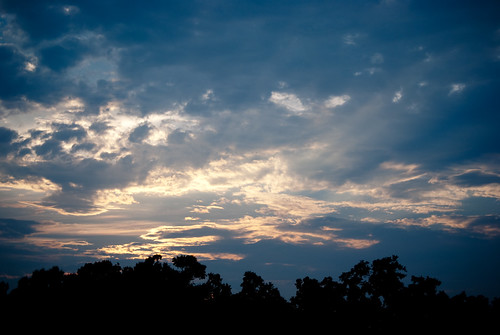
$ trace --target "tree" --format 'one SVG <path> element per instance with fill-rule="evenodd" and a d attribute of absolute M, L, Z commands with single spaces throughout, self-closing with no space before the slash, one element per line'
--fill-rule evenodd
<path fill-rule="evenodd" d="M 28 296 L 32 295 L 41 296 L 46 296 L 58 294 L 63 285 L 64 273 L 59 267 L 55 266 L 48 270 L 42 269 L 34 271 L 30 277 L 26 276 L 20 279 L 18 283 L 18 287 L 14 290 L 14 295 Z"/>
<path fill-rule="evenodd" d="M 296 295 L 291 298 L 291 303 L 299 310 L 311 314 L 321 315 L 334 313 L 341 309 L 344 302 L 345 290 L 343 285 L 335 281 L 330 277 L 326 277 L 320 282 L 307 276 L 302 279 L 297 279 L 295 285 L 297 289 Z"/>
<path fill-rule="evenodd" d="M 411 298 L 412 297 L 429 298 L 437 296 L 437 287 L 441 285 L 440 281 L 434 278 L 419 276 L 411 276 L 411 281 L 412 283 L 408 285 L 408 289 L 407 290 Z"/>
<path fill-rule="evenodd" d="M 284 332 L 289 322 L 289 318 L 291 314 L 290 305 L 285 299 L 281 297 L 279 290 L 270 282 L 265 282 L 262 277 L 251 271 L 244 272 L 244 276 L 241 285 L 241 291 L 233 296 L 231 300 L 229 316 L 239 323 L 244 324 L 252 329 L 261 330 L 263 326 L 269 331 L 273 330 Z"/>
<path fill-rule="evenodd" d="M 205 287 L 207 291 L 207 295 L 206 299 L 210 301 L 218 301 L 222 299 L 228 299 L 231 295 L 231 286 L 228 284 L 224 284 L 220 275 L 219 274 L 209 273 L 207 282 L 205 283 Z"/>
<path fill-rule="evenodd" d="M 7 293 L 9 288 L 9 284 L 3 281 L 1 281 L 0 284 L 0 300 L 2 300 L 2 301 L 7 297 Z"/>
<path fill-rule="evenodd" d="M 398 262 L 398 257 L 394 255 L 393 256 L 375 260 L 372 262 L 370 274 L 368 281 L 368 292 L 372 298 L 378 300 L 377 302 L 382 304 L 383 307 L 392 307 L 395 302 L 401 294 L 404 287 L 402 280 L 406 275 L 406 268 Z"/>
<path fill-rule="evenodd" d="M 353 267 L 350 271 L 342 273 L 339 278 L 344 286 L 346 294 L 345 298 L 347 302 L 351 304 L 355 304 L 367 301 L 367 295 L 369 291 L 367 279 L 370 273 L 370 267 L 369 262 L 362 260 Z"/>
<path fill-rule="evenodd" d="M 397 256 L 386 257 L 369 262 L 361 261 L 339 276 L 339 282 L 327 276 L 322 281 L 308 277 L 296 280 L 296 295 L 288 302 L 281 297 L 279 290 L 254 272 L 248 271 L 243 274 L 240 293 L 232 294 L 230 285 L 224 283 L 220 275 L 206 272 L 206 266 L 199 263 L 194 256 L 185 255 L 173 257 L 173 268 L 158 255 L 153 255 L 131 267 L 122 268 L 108 260 L 85 264 L 73 274 L 66 274 L 56 266 L 48 270 L 35 270 L 32 274 L 19 280 L 18 287 L 7 293 L 7 284 L 0 282 L 0 314 L 4 320 L 29 319 L 36 318 L 38 323 L 46 322 L 54 324 L 63 321 L 72 326 L 83 319 L 97 320 L 104 315 L 125 324 L 131 319 L 148 320 L 153 315 L 150 309 L 153 305 L 156 312 L 167 315 L 173 320 L 192 318 L 209 322 L 221 316 L 260 330 L 264 327 L 281 332 L 304 330 L 310 332 L 330 330 L 341 332 L 367 331 L 372 332 L 394 332 L 405 328 L 421 332 L 431 330 L 453 332 L 460 330 L 482 332 L 498 326 L 496 322 L 500 316 L 499 299 L 495 299 L 491 306 L 486 296 L 468 296 L 463 292 L 451 298 L 437 288 L 442 283 L 433 277 L 411 276 L 411 283 L 406 287 L 402 281 L 406 275 L 406 268 L 400 264 Z M 200 321 L 195 325 L 201 327 L 205 324 Z"/>
<path fill-rule="evenodd" d="M 83 266 L 77 270 L 77 275 L 81 280 L 90 281 L 113 281 L 117 279 L 121 274 L 122 269 L 118 264 L 114 265 L 108 260 L 105 260 L 92 263 L 87 263 Z"/>
<path fill-rule="evenodd" d="M 70 275 L 65 281 L 66 291 L 72 296 L 81 304 L 90 304 L 98 299 L 108 303 L 122 298 L 123 283 L 122 276 L 122 269 L 118 264 L 114 265 L 108 260 L 104 260 L 91 263 L 87 263 L 78 269 L 75 275 Z"/>
<path fill-rule="evenodd" d="M 241 284 L 241 292 L 238 294 L 242 297 L 248 300 L 258 301 L 275 302 L 283 300 L 278 289 L 270 282 L 264 282 L 263 278 L 259 276 L 255 273 L 250 271 L 244 272 L 243 280 Z"/>
<path fill-rule="evenodd" d="M 205 272 L 206 266 L 201 264 L 197 261 L 196 257 L 189 255 L 182 255 L 172 258 L 173 265 L 181 270 L 181 274 L 185 280 L 189 283 L 195 279 L 204 279 L 206 276 Z"/>

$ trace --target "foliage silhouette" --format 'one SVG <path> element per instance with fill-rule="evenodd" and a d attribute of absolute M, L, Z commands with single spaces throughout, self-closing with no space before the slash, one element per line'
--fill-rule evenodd
<path fill-rule="evenodd" d="M 36 270 L 31 275 L 20 279 L 17 287 L 10 292 L 6 283 L 0 281 L 0 313 L 3 325 L 19 320 L 37 320 L 41 324 L 51 323 L 70 326 L 83 322 L 102 322 L 104 317 L 116 324 L 126 325 L 134 320 L 151 320 L 161 314 L 178 323 L 183 319 L 190 330 L 205 330 L 216 322 L 219 328 L 230 327 L 231 321 L 250 329 L 273 328 L 282 332 L 306 330 L 394 332 L 399 331 L 420 331 L 439 330 L 448 332 L 469 330 L 476 332 L 498 329 L 498 322 L 500 315 L 500 300 L 496 298 L 491 302 L 484 296 L 469 296 L 464 293 L 451 297 L 438 289 L 441 282 L 435 278 L 411 275 L 411 282 L 405 286 L 406 268 L 399 263 L 397 256 L 386 257 L 368 262 L 363 260 L 353 266 L 350 271 L 342 273 L 336 282 L 331 276 L 320 280 L 308 277 L 296 280 L 296 294 L 288 301 L 282 297 L 278 289 L 251 270 L 244 273 L 240 292 L 232 293 L 230 285 L 224 283 L 220 274 L 206 273 L 206 266 L 201 264 L 194 256 L 186 255 L 174 257 L 171 264 L 162 260 L 162 255 L 154 255 L 130 267 L 123 267 L 108 260 L 85 264 L 72 274 L 67 274 L 58 267 Z"/>

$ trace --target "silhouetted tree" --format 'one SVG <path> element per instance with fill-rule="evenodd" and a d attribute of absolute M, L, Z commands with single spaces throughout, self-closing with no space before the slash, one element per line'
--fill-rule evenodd
<path fill-rule="evenodd" d="M 256 301 L 263 302 L 263 301 L 271 303 L 276 302 L 282 302 L 283 300 L 280 294 L 278 289 L 270 282 L 266 282 L 259 276 L 253 272 L 249 271 L 244 273 L 243 281 L 240 286 L 242 287 L 240 294 L 238 295 L 248 301 Z"/>
<path fill-rule="evenodd" d="M 205 284 L 206 291 L 207 293 L 206 300 L 211 301 L 217 301 L 223 300 L 227 301 L 227 300 L 231 295 L 231 286 L 222 282 L 222 278 L 219 274 L 209 273 L 207 282 Z"/>
<path fill-rule="evenodd" d="M 401 295 L 404 285 L 402 280 L 406 275 L 406 268 L 398 262 L 398 257 L 394 255 L 393 256 L 375 260 L 372 262 L 370 274 L 368 279 L 367 292 L 371 295 L 372 299 L 375 299 L 377 304 L 380 303 L 385 308 L 395 307 L 394 304 Z"/>
<path fill-rule="evenodd" d="M 330 314 L 335 313 L 342 309 L 345 302 L 344 297 L 346 294 L 345 286 L 335 281 L 330 277 L 325 277 L 320 283 L 318 280 L 308 277 L 301 279 L 297 279 L 295 285 L 297 289 L 295 296 L 291 298 L 291 303 L 300 311 L 312 315 L 324 317 L 325 314 Z"/>
<path fill-rule="evenodd" d="M 9 284 L 3 281 L 1 281 L 0 284 L 0 300 L 2 300 L 2 301 L 7 297 L 7 293 L 9 288 Z"/>
<path fill-rule="evenodd" d="M 196 257 L 189 255 L 181 255 L 173 258 L 172 262 L 175 267 L 181 269 L 181 274 L 188 284 L 195 279 L 204 279 L 206 275 L 205 272 L 206 266 L 201 264 L 197 261 Z"/>
<path fill-rule="evenodd" d="M 365 261 L 359 261 L 350 271 L 342 273 L 339 278 L 340 278 L 342 284 L 344 285 L 346 294 L 346 301 L 351 304 L 356 304 L 363 303 L 367 301 L 367 295 L 369 291 L 369 285 L 367 281 L 370 273 L 370 267 L 369 262 Z"/>
<path fill-rule="evenodd" d="M 241 285 L 241 291 L 237 295 L 239 301 L 251 308 L 261 308 L 265 305 L 269 306 L 283 301 L 278 289 L 270 282 L 266 283 L 263 279 L 255 273 L 250 271 L 244 273 Z"/>
<path fill-rule="evenodd" d="M 43 298 L 58 295 L 63 284 L 64 275 L 64 271 L 60 270 L 58 266 L 55 266 L 48 270 L 42 269 L 34 271 L 31 276 L 25 276 L 19 280 L 17 288 L 12 291 L 13 295 L 27 298 L 31 296 L 35 296 L 38 298 Z"/>
<path fill-rule="evenodd" d="M 419 276 L 411 276 L 411 281 L 406 287 L 403 281 L 406 275 L 406 268 L 400 264 L 397 255 L 369 261 L 361 261 L 339 276 L 339 282 L 327 276 L 322 281 L 308 277 L 296 280 L 296 295 L 287 302 L 274 285 L 253 272 L 244 272 L 240 292 L 233 294 L 229 285 L 224 283 L 220 275 L 206 272 L 206 266 L 199 263 L 195 256 L 185 255 L 173 257 L 171 265 L 162 259 L 162 255 L 154 255 L 130 267 L 123 267 L 105 260 L 85 264 L 72 274 L 66 274 L 56 266 L 48 270 L 40 269 L 20 279 L 16 288 L 9 292 L 7 283 L 0 282 L 0 316 L 11 323 L 29 318 L 40 324 L 64 323 L 68 326 L 80 325 L 82 320 L 99 322 L 105 317 L 125 325 L 132 320 L 151 320 L 151 315 L 167 315 L 172 320 L 199 320 L 185 324 L 192 330 L 196 325 L 200 331 L 208 324 L 229 325 L 222 320 L 233 320 L 246 329 L 261 330 L 263 326 L 275 332 L 302 331 L 348 331 L 393 332 L 407 330 L 422 332 L 434 331 L 447 332 L 469 331 L 475 333 L 498 330 L 498 321 L 500 317 L 500 299 L 494 299 L 491 304 L 485 296 L 468 296 L 464 292 L 452 297 L 437 289 L 442 282 L 434 278 Z M 116 330 L 110 322 L 110 331 Z"/>
<path fill-rule="evenodd" d="M 230 306 L 231 310 L 229 314 L 232 319 L 241 324 L 244 324 L 247 329 L 259 330 L 263 327 L 269 331 L 274 330 L 283 331 L 288 323 L 289 317 L 291 311 L 287 308 L 291 306 L 285 299 L 281 297 L 279 290 L 270 282 L 265 282 L 262 277 L 251 271 L 244 272 L 244 274 L 241 285 L 241 291 L 232 296 Z"/>

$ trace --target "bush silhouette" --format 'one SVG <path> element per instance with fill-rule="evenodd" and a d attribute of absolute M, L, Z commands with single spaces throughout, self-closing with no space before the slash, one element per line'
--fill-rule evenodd
<path fill-rule="evenodd" d="M 185 255 L 174 257 L 170 263 L 162 260 L 162 255 L 154 255 L 130 267 L 123 267 L 108 260 L 85 264 L 72 274 L 66 274 L 58 267 L 36 270 L 30 275 L 20 279 L 16 288 L 9 292 L 7 283 L 0 282 L 0 307 L 3 326 L 24 320 L 38 320 L 39 324 L 49 324 L 74 326 L 86 321 L 87 326 L 108 320 L 111 330 L 116 330 L 112 323 L 123 325 L 135 322 L 144 326 L 152 323 L 142 324 L 146 320 L 153 320 L 161 315 L 190 329 L 209 330 L 215 321 L 220 329 L 229 329 L 234 322 L 246 329 L 267 329 L 271 327 L 280 332 L 318 329 L 324 331 L 363 331 L 382 332 L 439 330 L 448 332 L 465 330 L 477 332 L 497 329 L 500 312 L 499 298 L 491 302 L 484 296 L 469 296 L 464 293 L 451 297 L 438 289 L 441 282 L 435 278 L 420 276 L 411 276 L 411 282 L 406 286 L 403 281 L 406 276 L 406 268 L 400 264 L 397 256 L 386 257 L 369 262 L 362 260 L 338 277 L 338 282 L 329 276 L 321 280 L 308 277 L 296 280 L 296 294 L 288 301 L 281 296 L 279 289 L 252 271 L 244 272 L 240 291 L 234 294 L 219 274 L 206 273 L 206 267 L 193 256 Z"/>

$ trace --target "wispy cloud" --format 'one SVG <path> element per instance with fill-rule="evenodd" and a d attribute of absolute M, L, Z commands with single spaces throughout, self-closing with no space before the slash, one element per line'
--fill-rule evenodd
<path fill-rule="evenodd" d="M 328 108 L 333 108 L 344 105 L 344 104 L 348 102 L 351 98 L 349 95 L 343 94 L 345 95 L 337 96 L 331 96 L 326 100 L 325 101 L 324 106 Z"/>
<path fill-rule="evenodd" d="M 307 109 L 299 98 L 295 94 L 282 92 L 271 92 L 271 96 L 269 97 L 269 101 L 279 106 L 283 107 L 289 111 L 296 114 L 300 115 L 307 110 Z"/>
<path fill-rule="evenodd" d="M 462 83 L 453 83 L 455 84 L 451 84 L 450 88 L 449 95 L 458 94 L 465 90 L 466 86 L 466 84 Z"/>

